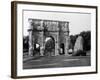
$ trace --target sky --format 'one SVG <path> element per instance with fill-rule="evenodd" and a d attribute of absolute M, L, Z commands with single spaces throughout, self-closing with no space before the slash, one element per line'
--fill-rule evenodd
<path fill-rule="evenodd" d="M 70 32 L 69 35 L 73 35 L 78 34 L 83 31 L 86 31 L 91 30 L 91 14 L 89 13 L 84 13 L 70 12 L 53 12 L 49 11 L 51 12 L 43 11 L 24 11 L 23 14 L 24 12 L 23 19 L 23 24 L 24 22 L 23 27 L 23 32 L 24 36 L 26 36 L 30 33 L 28 33 L 29 25 L 28 19 L 30 18 L 37 19 L 43 19 L 52 20 L 67 21 L 69 22 L 69 28 Z"/>

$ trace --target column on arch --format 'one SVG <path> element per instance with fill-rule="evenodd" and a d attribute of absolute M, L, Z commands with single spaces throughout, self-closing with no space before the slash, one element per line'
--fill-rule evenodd
<path fill-rule="evenodd" d="M 43 32 L 44 29 L 43 24 L 43 20 L 41 20 L 40 25 L 40 31 L 41 29 L 40 35 L 41 39 L 40 37 L 40 56 L 44 56 L 44 30 Z"/>
<path fill-rule="evenodd" d="M 68 52 L 70 43 L 69 40 L 70 42 L 69 31 L 69 22 L 66 22 L 65 25 L 66 30 L 65 28 L 66 32 L 65 33 L 66 42 L 65 47 L 65 55 L 69 56 L 67 55 L 69 55 Z"/>
<path fill-rule="evenodd" d="M 55 56 L 59 55 L 59 22 L 57 20 L 55 23 L 55 29 L 54 27 L 55 35 Z"/>
<path fill-rule="evenodd" d="M 58 36 L 58 32 L 56 32 L 55 39 L 55 56 L 59 55 L 59 50 L 58 52 L 59 47 Z"/>
<path fill-rule="evenodd" d="M 33 24 L 32 26 L 33 20 L 31 19 L 28 20 L 29 24 L 29 30 L 28 28 L 29 36 L 29 56 L 32 56 L 33 52 L 33 35 L 32 37 L 33 31 Z"/>
<path fill-rule="evenodd" d="M 69 46 L 69 36 L 66 35 L 66 39 L 65 48 L 65 55 L 70 55 L 68 54 Z"/>

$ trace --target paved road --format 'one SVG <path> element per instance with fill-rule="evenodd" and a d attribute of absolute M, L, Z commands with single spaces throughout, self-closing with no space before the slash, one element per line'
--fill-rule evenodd
<path fill-rule="evenodd" d="M 62 67 L 68 67 L 83 66 L 90 66 L 90 56 L 70 56 L 70 57 L 62 55 L 58 55 L 60 56 L 49 56 L 41 57 L 31 58 L 24 61 L 23 62 L 23 68 L 26 69 L 30 69 L 43 68 L 47 68 Z"/>

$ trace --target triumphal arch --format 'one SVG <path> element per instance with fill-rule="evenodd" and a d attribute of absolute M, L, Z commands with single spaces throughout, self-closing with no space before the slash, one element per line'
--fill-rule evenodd
<path fill-rule="evenodd" d="M 29 34 L 29 55 L 33 55 L 36 54 L 34 51 L 36 48 L 37 45 L 38 48 L 39 45 L 38 53 L 39 51 L 40 56 L 44 56 L 49 52 L 49 53 L 50 54 L 54 56 L 59 55 L 61 54 L 59 53 L 63 53 L 64 55 L 68 55 L 69 38 L 69 22 L 67 21 L 62 21 L 52 20 L 36 19 L 29 18 L 29 25 L 30 25 L 28 30 Z M 46 47 L 50 47 L 51 44 L 52 48 L 52 51 L 51 49 L 50 53 L 48 49 L 48 51 L 45 50 L 49 48 Z M 50 44 L 50 39 L 52 40 Z M 36 45 L 35 47 L 34 45 Z"/>

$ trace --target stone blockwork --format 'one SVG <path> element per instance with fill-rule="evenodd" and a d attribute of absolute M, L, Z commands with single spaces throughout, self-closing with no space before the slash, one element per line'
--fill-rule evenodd
<path fill-rule="evenodd" d="M 29 55 L 35 54 L 34 53 L 34 44 L 39 44 L 40 46 L 40 55 L 43 56 L 44 54 L 45 46 L 46 42 L 45 44 L 45 40 L 47 37 L 51 37 L 53 38 L 55 43 L 55 47 L 54 52 L 53 52 L 56 57 L 57 54 L 58 56 L 60 52 L 59 52 L 61 47 L 59 46 L 62 44 L 64 45 L 63 50 L 63 51 L 65 54 L 66 56 L 68 53 L 68 48 L 69 44 L 68 46 L 69 41 L 68 43 L 69 33 L 69 22 L 65 21 L 60 21 L 50 20 L 36 19 L 29 19 L 30 29 L 28 30 L 29 32 Z"/>

